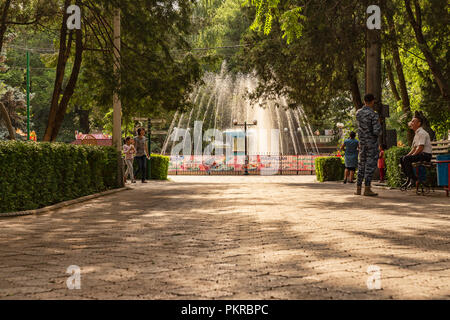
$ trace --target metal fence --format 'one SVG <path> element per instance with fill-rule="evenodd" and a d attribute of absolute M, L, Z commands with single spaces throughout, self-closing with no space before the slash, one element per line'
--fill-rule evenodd
<path fill-rule="evenodd" d="M 243 175 L 245 171 L 245 155 L 236 155 L 229 157 L 217 155 L 211 156 L 195 156 L 170 156 L 169 171 L 169 175 Z M 315 175 L 315 170 L 314 159 L 321 155 L 249 155 L 248 173 L 251 175 Z"/>

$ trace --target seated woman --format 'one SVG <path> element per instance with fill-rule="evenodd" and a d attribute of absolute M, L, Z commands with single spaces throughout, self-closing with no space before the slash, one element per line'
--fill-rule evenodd
<path fill-rule="evenodd" d="M 343 183 L 346 184 L 349 177 L 349 183 L 355 183 L 353 182 L 355 170 L 358 165 L 358 155 L 359 141 L 355 139 L 356 135 L 355 131 L 350 133 L 350 138 L 345 140 L 342 146 L 341 145 L 341 150 L 345 150 L 345 168 L 344 179 Z"/>

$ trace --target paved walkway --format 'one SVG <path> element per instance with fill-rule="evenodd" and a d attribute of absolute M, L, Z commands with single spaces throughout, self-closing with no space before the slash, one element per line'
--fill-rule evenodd
<path fill-rule="evenodd" d="M 450 200 L 441 194 L 427 197 L 381 189 L 379 198 L 352 196 L 354 186 L 335 183 L 315 183 L 311 176 L 284 176 L 264 177 L 258 176 L 196 177 L 176 176 L 170 181 L 134 185 L 134 190 L 117 193 L 43 215 L 0 219 L 0 299 L 67 299 L 71 298 L 96 299 L 307 299 L 450 299 Z M 81 267 L 81 290 L 68 290 L 66 284 L 66 270 L 71 264 Z M 369 290 L 367 284 L 369 266 L 381 273 L 381 290 Z M 371 283 L 376 289 L 377 281 Z"/>

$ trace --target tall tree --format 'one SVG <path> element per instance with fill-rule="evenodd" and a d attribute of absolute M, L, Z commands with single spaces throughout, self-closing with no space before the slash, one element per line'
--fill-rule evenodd
<path fill-rule="evenodd" d="M 70 4 L 70 0 L 65 0 L 63 8 L 63 15 L 60 32 L 58 61 L 56 70 L 56 74 L 47 127 L 44 136 L 44 141 L 55 141 L 65 115 L 69 101 L 73 94 L 81 67 L 83 50 L 83 38 L 82 29 L 68 30 L 67 25 L 67 17 L 68 19 L 67 9 Z M 72 38 L 75 33 L 75 57 L 71 73 L 67 85 L 63 89 L 63 83 L 66 66 L 71 52 Z M 81 6 L 81 0 L 77 0 L 76 5 Z"/>
<path fill-rule="evenodd" d="M 405 7 L 408 19 L 414 31 L 415 37 L 420 49 L 424 55 L 436 82 L 439 87 L 441 94 L 446 100 L 450 100 L 450 94 L 448 82 L 444 76 L 441 67 L 436 60 L 424 36 L 422 29 L 422 16 L 421 7 L 418 0 L 413 0 L 414 4 L 415 14 L 412 9 L 410 0 L 404 0 Z M 446 14 L 445 12 L 442 14 Z"/>
<path fill-rule="evenodd" d="M 402 110 L 408 122 L 412 115 L 410 105 L 410 101 L 402 64 L 400 57 L 398 45 L 398 39 L 393 16 L 392 9 L 387 7 L 385 11 L 386 12 L 385 16 L 388 24 L 390 43 L 390 47 L 399 83 L 400 92 L 402 104 Z M 414 136 L 414 131 L 408 128 L 407 137 L 409 144 L 411 144 Z M 390 65 L 387 66 L 390 68 Z M 389 76 L 389 69 L 388 74 Z M 395 82 L 394 85 L 395 88 Z M 406 121 L 405 124 L 406 127 Z"/>
<path fill-rule="evenodd" d="M 4 0 L 4 4 L 0 4 L 0 52 L 1 52 L 8 27 L 13 26 L 35 26 L 52 17 L 55 13 L 55 9 L 57 6 L 55 0 Z"/>
<path fill-rule="evenodd" d="M 192 28 L 191 15 L 194 1 L 185 1 L 181 2 L 174 0 L 162 2 L 128 0 L 120 2 L 122 34 L 120 77 L 121 87 L 117 87 L 118 79 L 114 75 L 112 68 L 112 29 L 110 15 L 110 6 L 100 6 L 97 2 L 89 1 L 89 10 L 97 13 L 95 21 L 89 25 L 89 29 L 97 34 L 98 40 L 95 45 L 96 51 L 89 51 L 85 61 L 84 78 L 90 83 L 98 103 L 105 113 L 109 111 L 113 90 L 119 90 L 122 102 L 123 117 L 128 118 L 135 116 L 147 116 L 157 109 L 174 110 L 180 107 L 189 107 L 188 97 L 193 85 L 200 79 L 201 73 L 199 62 L 191 52 L 191 45 L 187 40 L 188 36 L 194 32 Z"/>
<path fill-rule="evenodd" d="M 388 78 L 390 87 L 393 95 L 395 99 L 395 101 L 401 101 L 401 98 L 398 92 L 397 86 L 395 82 L 395 79 L 394 74 L 392 69 L 392 65 L 391 61 L 387 58 L 387 54 L 386 53 L 384 54 L 385 58 L 385 65 Z"/>
<path fill-rule="evenodd" d="M 15 131 L 12 125 L 10 117 L 6 108 L 2 102 L 0 102 L 0 123 L 2 119 L 3 120 L 8 130 L 9 134 L 9 139 L 11 140 L 15 140 Z"/>
<path fill-rule="evenodd" d="M 9 135 L 9 139 L 15 139 L 15 129 L 24 129 L 25 117 L 22 115 L 25 109 L 24 94 L 17 89 L 12 87 L 0 85 L 0 89 L 1 93 L 0 100 L 0 123 L 3 121 L 8 131 Z"/>
<path fill-rule="evenodd" d="M 253 46 L 244 49 L 243 59 L 249 61 L 249 67 L 255 65 L 258 75 L 263 79 L 259 89 L 260 93 L 285 91 L 296 101 L 302 104 L 309 113 L 319 116 L 325 114 L 333 101 L 333 97 L 344 96 L 350 97 L 355 109 L 362 107 L 360 87 L 360 73 L 364 66 L 362 58 L 363 54 L 365 33 L 365 20 L 360 18 L 366 11 L 361 1 L 347 1 L 344 6 L 338 1 L 294 1 L 280 0 L 276 1 L 265 0 L 261 1 L 247 1 L 256 11 L 252 29 L 255 33 L 244 38 Z"/>
<path fill-rule="evenodd" d="M 124 117 L 129 118 L 133 115 L 147 115 L 156 108 L 163 106 L 169 110 L 188 104 L 188 94 L 192 85 L 200 79 L 200 68 L 195 58 L 188 53 L 190 48 L 185 36 L 191 31 L 190 16 L 194 1 L 185 1 L 181 2 L 174 0 L 159 2 L 142 0 L 114 1 L 101 0 L 103 1 L 79 0 L 75 2 L 83 9 L 82 30 L 68 31 L 65 23 L 67 16 L 64 10 L 60 27 L 59 51 L 56 68 L 56 76 L 47 128 L 44 140 L 55 140 L 66 112 L 71 104 L 72 95 L 79 96 L 83 94 L 89 94 L 97 99 L 97 105 L 102 107 L 106 114 L 110 110 L 113 91 L 118 91 L 121 97 Z M 114 46 L 112 35 L 112 17 L 114 8 L 121 8 L 122 40 L 120 73 L 115 74 L 112 69 L 113 63 L 112 59 Z M 76 94 L 75 87 L 80 74 L 84 74 L 83 79 L 89 83 L 91 91 Z M 78 110 L 86 110 L 86 106 L 77 104 L 81 99 L 74 99 L 72 107 Z M 72 66 L 70 75 L 66 81 L 67 69 Z M 65 0 L 63 10 L 71 3 Z M 75 42 L 75 50 L 71 43 Z M 86 90 L 85 86 L 79 90 Z"/>
<path fill-rule="evenodd" d="M 11 3 L 11 0 L 6 0 L 3 7 L 1 9 L 0 28 L 0 53 L 2 50 L 4 38 L 7 28 L 7 19 Z"/>

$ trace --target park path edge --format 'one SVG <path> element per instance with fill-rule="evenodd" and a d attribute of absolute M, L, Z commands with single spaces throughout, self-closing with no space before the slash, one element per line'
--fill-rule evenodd
<path fill-rule="evenodd" d="M 74 199 L 57 203 L 52 205 L 37 209 L 31 210 L 20 211 L 14 212 L 0 213 L 0 218 L 8 217 L 12 217 L 42 214 L 54 210 L 58 209 L 90 200 L 96 198 L 127 190 L 133 190 L 129 187 L 123 187 L 121 188 L 113 189 L 94 194 L 89 195 Z"/>

